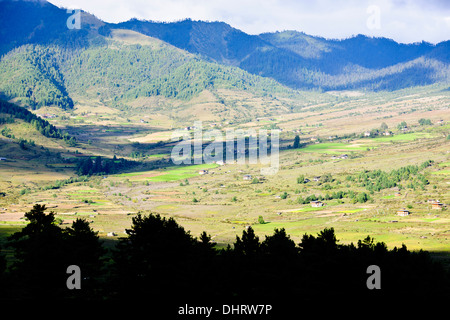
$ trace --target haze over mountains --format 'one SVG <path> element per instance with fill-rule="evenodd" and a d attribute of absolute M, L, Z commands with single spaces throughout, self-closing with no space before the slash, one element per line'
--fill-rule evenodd
<path fill-rule="evenodd" d="M 73 95 L 86 98 L 95 98 L 117 105 L 123 104 L 135 98 L 161 95 L 169 98 L 188 99 L 208 88 L 232 88 L 267 95 L 299 89 L 339 90 L 346 89 L 377 90 L 392 90 L 436 83 L 450 83 L 450 40 L 435 45 L 424 42 L 412 44 L 401 44 L 387 38 L 371 38 L 361 35 L 342 40 L 333 40 L 310 36 L 296 31 L 288 31 L 249 35 L 223 22 L 208 22 L 187 20 L 169 23 L 134 20 L 116 24 L 107 23 L 86 12 L 81 12 L 81 29 L 68 29 L 67 23 L 70 13 L 45 1 L 17 1 L 5 0 L 0 2 L 0 94 L 9 99 L 15 98 L 36 107 L 53 103 L 67 109 L 73 106 Z M 117 30 L 131 30 L 127 34 L 128 39 L 139 37 L 135 42 L 125 41 L 125 33 Z M 149 45 L 140 45 L 143 40 Z"/>

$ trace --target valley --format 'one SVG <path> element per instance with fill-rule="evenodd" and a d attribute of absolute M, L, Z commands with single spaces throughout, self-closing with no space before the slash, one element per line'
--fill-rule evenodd
<path fill-rule="evenodd" d="M 383 1 L 378 3 L 321 1 L 267 2 L 160 2 L 154 1 L 76 2 L 36 0 L 0 0 L 0 299 L 8 312 L 26 305 L 33 315 L 60 307 L 88 315 L 98 306 L 101 315 L 118 310 L 167 318 L 194 313 L 214 317 L 250 314 L 265 306 L 258 316 L 279 319 L 305 314 L 344 309 L 348 315 L 358 307 L 392 313 L 392 303 L 403 311 L 439 306 L 450 290 L 450 43 L 447 35 L 449 6 L 445 2 Z"/>
<path fill-rule="evenodd" d="M 259 316 L 280 319 L 327 311 L 334 314 L 341 308 L 350 315 L 357 307 L 391 313 L 393 304 L 403 311 L 433 308 L 447 302 L 450 285 L 450 61 L 448 4 L 441 1 L 321 2 L 184 2 L 130 1 L 109 3 L 93 1 L 0 0 L 0 299 L 8 312 L 26 305 L 33 315 L 58 307 L 91 315 L 96 306 L 102 315 L 119 310 L 170 319 L 195 313 L 215 317 L 250 314 L 265 305 Z"/>
<path fill-rule="evenodd" d="M 69 111 L 49 106 L 32 111 L 77 138 L 76 144 L 70 147 L 62 140 L 44 137 L 21 120 L 0 125 L 0 129 L 10 128 L 16 140 L 1 136 L 0 156 L 8 159 L 0 162 L 0 188 L 5 194 L 0 200 L 0 233 L 7 234 L 24 226 L 23 214 L 37 202 L 54 211 L 63 227 L 79 217 L 85 217 L 104 240 L 123 237 L 135 214 L 152 212 L 174 218 L 195 236 L 206 230 L 218 247 L 224 247 L 250 225 L 261 238 L 282 227 L 297 243 L 305 233 L 314 234 L 326 227 L 333 227 L 342 243 L 350 243 L 369 235 L 391 248 L 404 244 L 410 249 L 449 253 L 449 225 L 448 204 L 450 200 L 449 183 L 450 134 L 449 92 L 436 85 L 386 93 L 361 93 L 335 96 L 331 93 L 321 93 L 325 102 L 308 104 L 298 112 L 275 111 L 268 116 L 234 122 L 215 119 L 203 123 L 204 129 L 251 128 L 280 128 L 280 171 L 275 175 L 260 176 L 261 164 L 202 164 L 184 167 L 171 164 L 170 153 L 174 144 L 170 139 L 173 130 L 192 124 L 168 109 L 161 109 L 159 114 L 143 113 L 140 107 L 120 110 L 97 103 L 82 102 Z M 430 159 L 430 165 L 391 187 L 372 192 L 357 179 L 360 172 L 389 171 L 411 166 L 420 166 Z M 115 156 L 137 162 L 133 167 L 121 169 L 119 173 L 84 176 L 77 175 L 75 158 L 98 157 L 111 159 Z M 238 92 L 216 90 L 210 93 L 204 92 L 182 107 L 195 118 L 213 107 L 211 97 L 241 100 Z M 19 138 L 32 139 L 35 145 L 21 148 L 17 142 Z M 313 195 L 321 201 L 323 206 L 313 208 L 308 198 Z M 433 210 L 429 199 L 438 200 L 445 206 Z M 154 108 L 161 100 L 155 99 L 144 102 L 148 108 Z M 300 147 L 293 150 L 292 145 L 296 134 L 300 137 Z M 419 119 L 430 119 L 432 125 L 419 125 Z M 402 209 L 410 211 L 408 216 L 399 216 L 397 212 Z M 398 126 L 404 120 L 408 128 L 402 131 Z M 356 195 L 365 193 L 368 197 L 360 201 Z M 242 178 L 247 174 L 253 177 L 248 182 Z M 199 170 L 208 170 L 207 174 L 200 175 Z M 331 195 L 341 192 L 342 196 L 335 198 Z M 299 182 L 298 177 L 309 182 Z M 387 129 L 381 129 L 383 122 Z"/>

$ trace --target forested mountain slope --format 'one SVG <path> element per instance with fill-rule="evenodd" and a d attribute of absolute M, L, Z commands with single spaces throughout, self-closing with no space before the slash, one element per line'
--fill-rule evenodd
<path fill-rule="evenodd" d="M 373 38 L 362 35 L 343 40 L 327 39 L 308 35 L 295 31 L 287 31 L 254 35 L 249 35 L 222 22 L 208 22 L 187 20 L 171 23 L 144 21 L 134 19 L 115 25 L 108 25 L 112 28 L 117 27 L 134 30 L 163 40 L 187 51 L 198 54 L 223 64 L 234 65 L 252 73 L 272 78 L 293 88 L 307 88 L 342 89 L 342 81 L 350 81 L 352 88 L 362 88 L 372 90 L 392 90 L 417 85 L 448 81 L 450 72 L 448 43 L 444 42 L 436 45 L 424 42 L 411 44 L 402 44 L 386 38 Z M 359 73 L 365 74 L 362 78 Z"/>
<path fill-rule="evenodd" d="M 139 97 L 160 96 L 177 99 L 188 100 L 205 90 L 230 89 L 245 91 L 265 96 L 292 94 L 297 89 L 306 90 L 391 90 L 435 83 L 448 83 L 450 78 L 449 53 L 449 40 L 435 45 L 429 43 L 401 44 L 389 39 L 367 37 L 362 35 L 342 40 L 325 39 L 294 31 L 288 31 L 250 35 L 223 22 L 208 22 L 187 20 L 171 23 L 132 20 L 117 24 L 106 23 L 85 12 L 81 12 L 81 29 L 67 28 L 67 21 L 73 13 L 42 0 L 24 1 L 3 0 L 0 4 L 0 94 L 3 98 L 12 99 L 35 108 L 47 105 L 56 105 L 62 108 L 73 108 L 75 98 L 94 99 L 117 107 Z"/>

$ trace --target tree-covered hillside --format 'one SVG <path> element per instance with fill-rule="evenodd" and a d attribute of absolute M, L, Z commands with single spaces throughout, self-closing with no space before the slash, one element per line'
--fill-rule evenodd
<path fill-rule="evenodd" d="M 435 45 L 427 43 L 401 44 L 389 39 L 367 37 L 362 35 L 342 40 L 332 40 L 308 35 L 295 31 L 288 31 L 250 35 L 223 22 L 208 22 L 187 20 L 171 23 L 132 20 L 118 24 L 105 23 L 89 13 L 81 12 L 81 29 L 69 29 L 66 23 L 72 12 L 43 1 L 5 1 L 0 2 L 0 94 L 9 99 L 15 98 L 35 109 L 48 104 L 71 109 L 74 97 L 88 98 L 115 105 L 123 105 L 133 98 L 160 95 L 165 97 L 188 100 L 205 89 L 218 88 L 230 88 L 268 95 L 289 91 L 282 85 L 295 89 L 343 90 L 350 89 L 377 90 L 393 90 L 420 85 L 449 82 L 450 76 L 448 41 Z M 145 42 L 160 39 L 157 45 L 116 41 L 115 32 L 123 29 L 127 32 L 150 36 Z"/>
<path fill-rule="evenodd" d="M 187 100 L 206 89 L 213 88 L 233 88 L 239 90 L 247 90 L 257 93 L 274 93 L 291 91 L 272 80 L 250 74 L 240 69 L 207 62 L 195 56 L 166 45 L 156 49 L 150 46 L 137 44 L 131 45 L 110 41 L 109 45 L 87 49 L 72 57 L 66 64 L 65 74 L 69 92 L 80 94 L 87 93 L 94 95 L 99 95 L 105 100 L 121 101 L 123 99 L 133 99 L 138 97 L 161 95 L 170 98 L 175 98 Z"/>
<path fill-rule="evenodd" d="M 62 132 L 62 131 L 51 124 L 46 120 L 39 117 L 33 113 L 26 109 L 6 101 L 0 100 L 0 124 L 7 123 L 13 123 L 16 119 L 20 119 L 26 122 L 31 124 L 34 128 L 44 136 L 50 138 L 62 139 L 70 145 L 77 143 L 74 137 L 70 137 L 67 133 Z M 2 136 L 6 132 L 8 132 L 8 128 L 4 128 L 2 131 Z"/>
<path fill-rule="evenodd" d="M 20 102 L 35 108 L 53 104 L 65 108 L 73 108 L 73 102 L 66 91 L 64 81 L 64 75 L 61 73 L 60 68 L 63 52 L 56 50 L 52 47 L 25 45 L 12 51 L 4 57 L 0 62 L 0 92 L 8 98 L 19 98 Z"/>
<path fill-rule="evenodd" d="M 80 12 L 82 23 L 80 30 L 76 28 L 70 29 L 67 26 L 67 21 L 74 12 L 64 8 L 60 8 L 44 0 L 13 1 L 9 0 L 0 1 L 0 56 L 5 54 L 13 49 L 25 44 L 43 44 L 41 45 L 58 44 L 75 48 L 88 46 L 96 37 L 105 23 L 89 13 L 84 12 Z"/>
<path fill-rule="evenodd" d="M 413 86 L 448 81 L 450 72 L 448 53 L 448 46 L 445 42 L 435 45 L 425 42 L 410 44 L 402 44 L 386 38 L 373 38 L 360 35 L 348 39 L 338 40 L 311 36 L 295 31 L 287 31 L 254 35 L 249 35 L 222 22 L 210 22 L 186 20 L 172 23 L 132 20 L 107 27 L 130 29 L 165 41 L 178 47 L 203 56 L 223 64 L 237 66 L 251 73 L 272 78 L 292 88 L 321 88 L 326 90 L 341 89 L 393 90 Z M 342 82 L 351 84 L 346 89 Z"/>
<path fill-rule="evenodd" d="M 114 106 L 126 103 L 139 97 L 159 96 L 187 100 L 206 89 L 228 88 L 238 90 L 244 90 L 261 95 L 281 93 L 288 93 L 292 91 L 272 80 L 254 75 L 237 68 L 204 61 L 196 56 L 163 43 L 156 45 L 127 44 L 107 37 L 104 44 L 92 45 L 88 48 L 70 49 L 55 45 L 48 46 L 36 45 L 24 45 L 8 53 L 0 62 L 0 92 L 9 99 L 16 98 L 24 104 L 37 108 L 47 105 L 55 105 L 65 108 L 73 108 L 72 97 L 95 99 Z"/>
<path fill-rule="evenodd" d="M 110 25 L 110 28 L 119 28 L 132 30 L 156 38 L 160 39 L 177 47 L 202 56 L 217 62 L 230 65 L 239 66 L 240 62 L 256 50 L 273 48 L 273 46 L 259 38 L 245 33 L 223 22 L 215 22 L 193 21 L 189 19 L 175 23 L 164 23 L 132 19 L 132 20 L 114 25 Z"/>

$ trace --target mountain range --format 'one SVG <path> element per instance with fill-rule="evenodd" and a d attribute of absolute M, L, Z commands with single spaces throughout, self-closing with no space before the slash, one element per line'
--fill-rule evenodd
<path fill-rule="evenodd" d="M 295 31 L 287 31 L 254 35 L 249 35 L 222 22 L 208 22 L 187 20 L 171 23 L 159 23 L 134 19 L 129 21 L 108 26 L 112 28 L 116 27 L 133 30 L 165 41 L 173 45 L 211 60 L 218 63 L 235 66 L 254 74 L 272 78 L 285 85 L 298 89 L 319 87 L 325 89 L 359 88 L 392 90 L 413 85 L 420 85 L 448 80 L 450 41 L 443 42 L 436 45 L 424 42 L 412 44 L 402 44 L 386 38 L 372 38 L 362 35 L 342 40 L 329 40 Z"/>
<path fill-rule="evenodd" d="M 146 21 L 134 19 L 120 23 L 107 23 L 84 11 L 80 13 L 81 29 L 71 29 L 67 28 L 67 21 L 73 13 L 43 0 L 18 1 L 4 0 L 0 2 L 0 94 L 7 99 L 15 99 L 35 108 L 53 104 L 65 108 L 74 107 L 73 97 L 95 99 L 116 106 L 122 106 L 139 97 L 159 96 L 188 100 L 205 90 L 221 88 L 232 88 L 270 96 L 280 93 L 291 94 L 297 90 L 392 90 L 436 83 L 450 83 L 450 40 L 435 45 L 425 42 L 409 44 L 398 43 L 390 39 L 369 37 L 362 35 L 340 40 L 323 38 L 296 31 L 286 31 L 250 35 L 223 22 L 211 22 L 187 20 L 169 23 Z"/>

